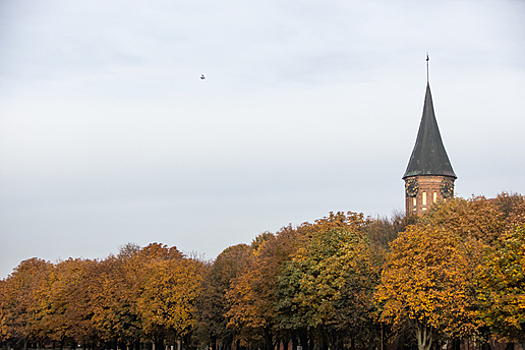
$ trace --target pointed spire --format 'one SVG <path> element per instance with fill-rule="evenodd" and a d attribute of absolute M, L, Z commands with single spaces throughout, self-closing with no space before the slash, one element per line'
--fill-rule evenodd
<path fill-rule="evenodd" d="M 405 173 L 403 179 L 410 176 L 423 175 L 442 175 L 457 178 L 454 172 L 442 141 L 434 111 L 430 88 L 427 81 L 427 86 L 423 111 L 416 142 Z"/>
<path fill-rule="evenodd" d="M 426 65 L 427 81 L 427 86 L 429 83 L 429 63 L 430 57 L 429 59 L 429 55 L 427 52 L 426 59 Z"/>

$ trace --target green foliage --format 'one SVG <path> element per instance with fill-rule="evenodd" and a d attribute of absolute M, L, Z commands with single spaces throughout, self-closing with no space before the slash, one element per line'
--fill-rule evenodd
<path fill-rule="evenodd" d="M 274 291 L 275 280 L 282 262 L 289 260 L 291 255 L 301 243 L 303 234 L 289 226 L 283 228 L 276 234 L 264 233 L 259 239 L 255 239 L 250 248 L 251 254 L 242 272 L 233 280 L 230 288 L 226 295 L 229 307 L 226 316 L 228 320 L 228 327 L 238 334 L 237 338 L 244 343 L 258 343 L 268 348 L 273 346 L 274 338 L 273 331 L 276 322 L 274 308 L 276 297 Z"/>
<path fill-rule="evenodd" d="M 279 327 L 285 329 L 319 329 L 333 346 L 341 346 L 345 340 L 358 338 L 366 343 L 372 338 L 373 323 L 372 296 L 374 288 L 378 281 L 378 268 L 373 263 L 373 258 L 368 241 L 359 234 L 344 228 L 332 227 L 320 226 L 320 231 L 312 238 L 307 246 L 297 251 L 292 260 L 284 263 L 277 278 L 276 289 L 277 299 L 275 308 L 278 313 Z"/>

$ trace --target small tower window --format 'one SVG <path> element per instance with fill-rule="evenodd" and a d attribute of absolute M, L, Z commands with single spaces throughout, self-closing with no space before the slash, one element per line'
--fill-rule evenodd
<path fill-rule="evenodd" d="M 415 196 L 413 199 L 413 206 L 416 207 L 417 203 Z"/>
<path fill-rule="evenodd" d="M 425 206 L 427 205 L 427 194 L 428 193 L 424 192 L 422 194 L 422 205 Z"/>
<path fill-rule="evenodd" d="M 436 203 L 437 201 L 437 192 L 434 192 L 433 195 L 433 203 Z"/>

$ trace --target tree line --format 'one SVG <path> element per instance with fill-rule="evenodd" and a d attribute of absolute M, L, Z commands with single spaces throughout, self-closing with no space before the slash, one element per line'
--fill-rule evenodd
<path fill-rule="evenodd" d="M 249 244 L 240 244 L 226 248 L 215 260 L 208 261 L 185 255 L 176 248 L 154 243 L 144 247 L 128 243 L 116 254 L 100 260 L 70 259 L 53 263 L 37 258 L 22 261 L 7 278 L 0 281 L 0 339 L 2 346 L 15 348 L 80 346 L 93 349 L 147 349 L 162 350 L 169 346 L 186 349 L 207 348 L 213 350 L 272 349 L 335 350 L 357 348 L 377 349 L 415 347 L 421 350 L 437 349 L 446 345 L 451 349 L 488 349 L 497 342 L 520 343 L 525 342 L 525 196 L 503 193 L 492 199 L 482 197 L 458 198 L 436 204 L 421 216 L 394 215 L 390 218 L 371 218 L 359 213 L 332 213 L 321 219 L 294 227 L 289 225 L 274 233 L 267 232 L 259 235 Z"/>

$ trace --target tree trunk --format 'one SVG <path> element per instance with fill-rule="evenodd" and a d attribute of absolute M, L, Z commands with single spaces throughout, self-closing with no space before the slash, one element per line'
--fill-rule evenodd
<path fill-rule="evenodd" d="M 299 344 L 298 339 L 297 333 L 296 331 L 292 331 L 292 339 L 291 337 L 292 345 L 292 350 L 298 350 L 297 348 Z M 287 350 L 286 348 L 285 350 Z"/>
<path fill-rule="evenodd" d="M 433 341 L 432 330 L 430 327 L 427 327 L 423 324 L 419 323 L 416 327 L 416 336 L 418 344 L 418 349 L 421 350 L 430 350 Z"/>
<path fill-rule="evenodd" d="M 264 330 L 265 348 L 266 350 L 270 350 L 273 349 L 273 337 L 268 327 L 265 327 Z"/>
<path fill-rule="evenodd" d="M 298 330 L 299 334 L 298 333 L 299 341 L 299 342 L 302 348 L 302 350 L 308 350 L 308 331 L 305 329 L 303 328 Z M 296 350 L 298 349 L 293 349 Z"/>
<path fill-rule="evenodd" d="M 321 346 L 321 350 L 328 350 L 328 343 L 327 336 L 325 330 L 323 326 L 321 326 L 321 340 L 322 342 Z"/>

